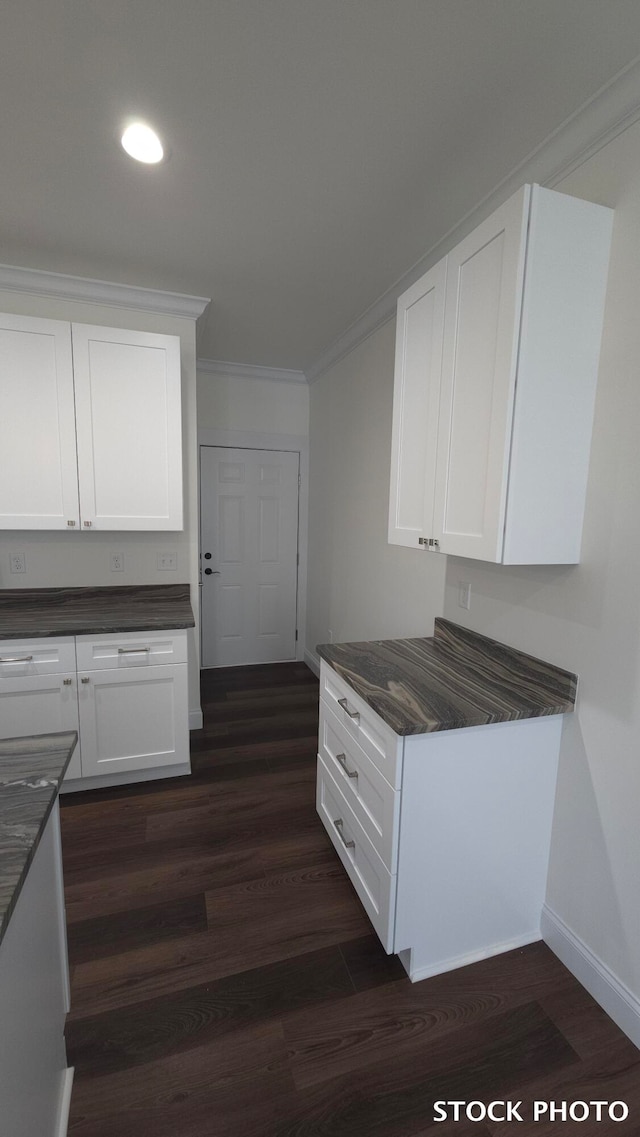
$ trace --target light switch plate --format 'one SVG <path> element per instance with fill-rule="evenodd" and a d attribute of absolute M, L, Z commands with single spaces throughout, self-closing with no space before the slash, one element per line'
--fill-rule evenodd
<path fill-rule="evenodd" d="M 157 556 L 157 569 L 160 571 L 173 571 L 177 570 L 177 552 L 159 552 Z"/>

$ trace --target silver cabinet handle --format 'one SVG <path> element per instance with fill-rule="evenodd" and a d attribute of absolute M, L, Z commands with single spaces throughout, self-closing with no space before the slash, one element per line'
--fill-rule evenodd
<path fill-rule="evenodd" d="M 347 764 L 346 756 L 343 752 L 336 755 L 336 759 L 350 779 L 358 779 L 358 771 L 352 771 L 348 769 Z"/>
<path fill-rule="evenodd" d="M 84 521 L 83 524 L 84 527 L 88 527 L 87 528 L 92 526 L 92 521 Z"/>
<path fill-rule="evenodd" d="M 76 521 L 74 520 L 67 520 L 67 527 L 71 528 L 76 526 Z"/>
<path fill-rule="evenodd" d="M 355 848 L 355 841 L 346 839 L 343 832 L 343 821 L 340 817 L 333 822 L 337 830 L 342 842 L 346 848 Z"/>
<path fill-rule="evenodd" d="M 151 649 L 147 645 L 147 647 L 132 648 L 128 649 L 120 647 L 118 649 L 118 654 L 130 654 L 149 653 Z"/>
<path fill-rule="evenodd" d="M 0 658 L 0 664 L 11 663 L 29 662 L 33 660 L 33 655 L 28 655 L 23 657 L 10 657 Z"/>
<path fill-rule="evenodd" d="M 338 703 L 350 717 L 354 720 L 359 722 L 360 717 L 360 713 L 357 711 L 352 711 L 349 709 L 348 702 L 346 698 L 338 699 Z"/>
<path fill-rule="evenodd" d="M 63 685 L 67 686 L 71 686 L 72 684 L 72 679 L 70 678 L 67 678 L 63 679 Z"/>
<path fill-rule="evenodd" d="M 81 683 L 83 684 L 87 684 L 90 682 L 90 678 L 88 677 L 82 677 L 81 679 Z"/>

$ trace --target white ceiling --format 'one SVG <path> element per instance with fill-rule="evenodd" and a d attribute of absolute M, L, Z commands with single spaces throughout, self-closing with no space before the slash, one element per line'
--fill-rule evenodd
<path fill-rule="evenodd" d="M 554 129 L 640 52 L 639 0 L 180 0 L 8 0 L 0 26 L 0 262 L 212 297 L 200 353 L 205 357 L 304 370 L 368 306 Z M 170 148 L 169 160 L 158 168 L 133 164 L 118 147 L 119 124 L 134 113 L 155 123 Z"/>

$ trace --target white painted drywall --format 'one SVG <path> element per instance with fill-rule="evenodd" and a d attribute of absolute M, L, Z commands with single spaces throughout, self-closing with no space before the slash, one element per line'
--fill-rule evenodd
<path fill-rule="evenodd" d="M 198 428 L 200 430 L 222 430 L 307 436 L 309 425 L 309 392 L 306 384 L 201 371 L 197 373 Z"/>
<path fill-rule="evenodd" d="M 197 626 L 199 597 L 198 580 L 197 452 L 195 321 L 153 313 L 5 291 L 0 291 L 0 311 L 94 324 L 179 335 L 181 344 L 184 494 L 184 529 L 180 532 L 154 533 L 97 533 L 46 531 L 0 531 L 0 588 L 20 588 L 189 583 Z M 191 711 L 199 709 L 199 638 L 192 632 L 189 637 L 189 686 Z M 158 571 L 156 554 L 167 551 L 177 552 L 177 570 Z M 25 552 L 27 572 L 18 575 L 9 573 L 11 552 Z M 124 572 L 111 572 L 111 555 L 114 551 L 124 553 Z"/>
<path fill-rule="evenodd" d="M 395 327 L 395 320 L 390 320 L 311 385 L 310 446 L 310 513 L 307 615 L 307 650 L 313 653 L 318 642 L 328 642 L 330 629 L 336 641 L 432 634 L 434 617 L 442 612 L 445 568 L 444 556 L 387 544 Z"/>
<path fill-rule="evenodd" d="M 577 713 L 565 721 L 546 903 L 636 997 L 640 996 L 640 347 L 640 130 L 637 124 L 603 148 L 557 186 L 560 190 L 616 208 L 581 564 L 575 567 L 504 567 L 451 558 L 447 567 L 445 616 L 579 673 L 580 681 Z M 462 580 L 471 584 L 471 606 L 468 613 L 458 606 L 458 585 Z"/>

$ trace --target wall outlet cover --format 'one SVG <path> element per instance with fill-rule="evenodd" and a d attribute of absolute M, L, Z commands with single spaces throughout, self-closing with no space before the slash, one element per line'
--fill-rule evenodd
<path fill-rule="evenodd" d="M 26 558 L 24 553 L 10 553 L 10 572 L 13 574 L 26 572 Z"/>
<path fill-rule="evenodd" d="M 111 556 L 111 571 L 124 571 L 124 553 L 113 553 Z"/>
<path fill-rule="evenodd" d="M 157 555 L 157 569 L 160 571 L 173 571 L 177 570 L 177 552 L 159 552 Z"/>

